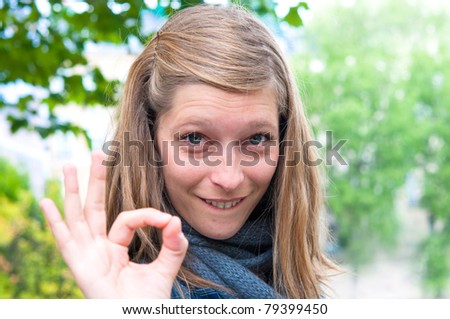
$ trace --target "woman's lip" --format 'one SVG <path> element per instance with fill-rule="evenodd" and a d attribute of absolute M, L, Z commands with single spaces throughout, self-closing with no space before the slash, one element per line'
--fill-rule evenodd
<path fill-rule="evenodd" d="M 206 201 L 206 200 L 210 201 L 219 202 L 228 202 L 239 201 L 237 200 L 242 201 L 246 196 L 242 197 L 240 197 L 228 199 L 218 198 L 212 199 L 214 198 L 207 198 L 199 197 L 203 200 Z"/>

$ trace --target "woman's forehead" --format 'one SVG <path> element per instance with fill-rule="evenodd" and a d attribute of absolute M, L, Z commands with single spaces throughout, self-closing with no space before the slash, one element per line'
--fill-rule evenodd
<path fill-rule="evenodd" d="M 196 85 L 185 85 L 178 88 L 175 93 L 170 109 L 162 116 L 181 123 L 196 122 L 196 124 L 213 125 L 218 124 L 216 120 L 229 121 L 233 118 L 237 118 L 242 120 L 251 121 L 253 126 L 263 126 L 272 125 L 278 119 L 278 115 L 275 95 L 274 90 L 270 89 L 261 90 L 244 93 L 229 92 L 206 85 L 200 84 Z"/>

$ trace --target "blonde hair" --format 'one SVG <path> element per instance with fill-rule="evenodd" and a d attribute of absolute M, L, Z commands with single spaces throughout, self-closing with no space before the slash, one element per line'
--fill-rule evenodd
<path fill-rule="evenodd" d="M 334 267 L 323 255 L 319 246 L 319 214 L 323 198 L 320 185 L 318 168 L 300 161 L 295 165 L 288 165 L 288 159 L 314 159 L 315 155 L 310 148 L 303 148 L 304 143 L 311 140 L 310 131 L 294 79 L 279 47 L 268 29 L 252 15 L 240 7 L 202 5 L 185 9 L 172 16 L 148 44 L 131 67 L 126 83 L 121 105 L 119 123 L 114 139 L 124 145 L 124 135 L 130 140 L 146 142 L 148 147 L 137 149 L 117 149 L 119 155 L 108 170 L 106 207 L 109 229 L 120 212 L 146 207 L 154 207 L 164 211 L 172 211 L 170 202 L 166 193 L 155 140 L 155 135 L 159 117 L 170 108 L 175 89 L 183 85 L 197 83 L 207 84 L 227 91 L 243 93 L 273 87 L 276 91 L 280 122 L 280 157 L 268 196 L 275 223 L 273 265 L 274 287 L 277 292 L 289 298 L 318 298 L 323 294 L 324 270 Z M 161 245 L 156 230 L 150 227 L 138 231 L 130 247 L 130 257 L 134 260 L 150 262 L 157 257 Z M 179 271 L 179 278 L 196 287 L 215 286 L 197 276 L 184 266 Z M 128 158 L 127 166 L 120 162 Z"/>

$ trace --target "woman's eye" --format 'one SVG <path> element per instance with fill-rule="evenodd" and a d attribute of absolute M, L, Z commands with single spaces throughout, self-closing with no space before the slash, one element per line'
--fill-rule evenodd
<path fill-rule="evenodd" d="M 250 144 L 254 145 L 258 145 L 268 140 L 268 137 L 266 135 L 262 134 L 258 134 L 253 136 L 249 139 Z"/>
<path fill-rule="evenodd" d="M 195 145 L 200 145 L 202 141 L 202 136 L 200 134 L 196 133 L 190 133 L 186 135 L 185 135 L 184 139 L 186 139 L 190 144 Z"/>

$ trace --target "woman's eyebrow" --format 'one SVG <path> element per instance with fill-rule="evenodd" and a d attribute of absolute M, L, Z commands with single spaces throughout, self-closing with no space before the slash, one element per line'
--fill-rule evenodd
<path fill-rule="evenodd" d="M 278 130 L 278 126 L 271 122 L 264 120 L 259 120 L 257 121 L 256 121 L 248 123 L 249 130 L 250 129 L 266 129 L 275 131 Z"/>

